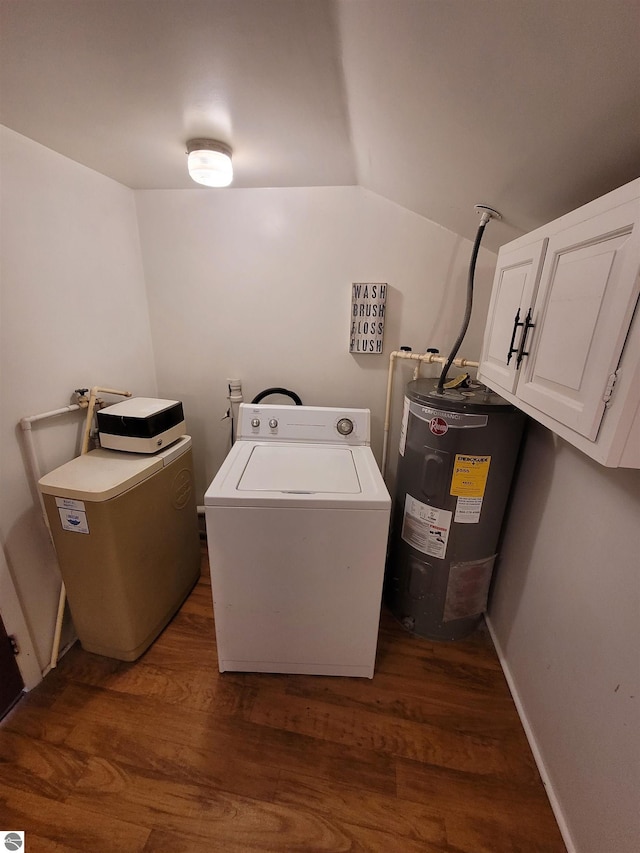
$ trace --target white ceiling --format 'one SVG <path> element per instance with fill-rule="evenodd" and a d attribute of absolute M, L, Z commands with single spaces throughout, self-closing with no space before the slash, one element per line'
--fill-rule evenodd
<path fill-rule="evenodd" d="M 640 175 L 640 0 L 135 0 L 0 0 L 0 123 L 133 188 L 195 188 L 186 173 L 185 140 L 199 135 L 222 139 L 234 148 L 235 187 L 321 186 L 359 184 L 464 236 L 473 236 L 479 219 L 472 206 L 483 202 L 503 212 L 504 221 L 488 227 L 484 243 L 492 248 Z"/>

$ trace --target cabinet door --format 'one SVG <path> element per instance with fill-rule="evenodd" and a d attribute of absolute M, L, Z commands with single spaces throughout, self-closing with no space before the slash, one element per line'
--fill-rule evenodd
<path fill-rule="evenodd" d="M 595 440 L 605 408 L 606 392 L 610 377 L 616 370 L 638 296 L 638 270 L 640 266 L 640 242 L 638 236 L 638 199 L 582 221 L 550 237 L 533 314 L 534 325 L 524 348 L 528 353 L 516 393 L 519 398 L 591 440 Z"/>
<path fill-rule="evenodd" d="M 518 378 L 516 353 L 521 339 L 524 319 L 534 297 L 539 278 L 547 240 L 541 239 L 524 247 L 505 251 L 499 254 L 489 309 L 479 373 L 480 379 L 509 392 L 513 391 Z"/>

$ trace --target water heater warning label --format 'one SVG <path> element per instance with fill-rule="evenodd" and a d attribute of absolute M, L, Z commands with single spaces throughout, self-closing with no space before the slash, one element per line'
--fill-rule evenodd
<path fill-rule="evenodd" d="M 456 454 L 454 463 L 451 483 L 450 494 L 454 496 L 469 498 L 480 498 L 484 496 L 489 469 L 491 456 L 480 456 Z"/>
<path fill-rule="evenodd" d="M 428 506 L 408 494 L 406 496 L 402 531 L 401 538 L 412 547 L 426 554 L 444 560 L 450 530 L 452 514 L 450 511 Z"/>
<path fill-rule="evenodd" d="M 479 523 L 483 500 L 482 498 L 476 498 L 458 497 L 456 507 L 454 518 L 454 522 L 459 523 Z"/>

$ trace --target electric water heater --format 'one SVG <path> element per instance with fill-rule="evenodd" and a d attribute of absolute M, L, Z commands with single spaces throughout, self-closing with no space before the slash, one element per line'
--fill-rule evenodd
<path fill-rule="evenodd" d="M 432 639 L 453 640 L 463 638 L 476 627 L 486 606 L 500 532 L 526 416 L 490 390 L 474 382 L 467 388 L 437 391 L 437 379 L 418 379 L 408 384 L 404 404 L 390 545 L 385 581 L 385 602 L 409 632 Z"/>

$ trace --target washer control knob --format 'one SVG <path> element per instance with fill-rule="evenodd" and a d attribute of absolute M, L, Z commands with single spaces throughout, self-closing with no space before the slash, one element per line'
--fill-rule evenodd
<path fill-rule="evenodd" d="M 347 418 L 341 418 L 337 424 L 337 430 L 341 435 L 346 436 L 350 435 L 353 431 L 354 425 L 351 419 Z"/>
<path fill-rule="evenodd" d="M 269 427 L 272 429 L 276 429 L 278 425 L 278 423 L 277 419 L 273 418 L 272 417 L 269 421 Z"/>
<path fill-rule="evenodd" d="M 253 418 L 251 421 L 251 426 L 254 428 L 258 428 L 260 425 L 260 419 L 258 418 Z"/>

